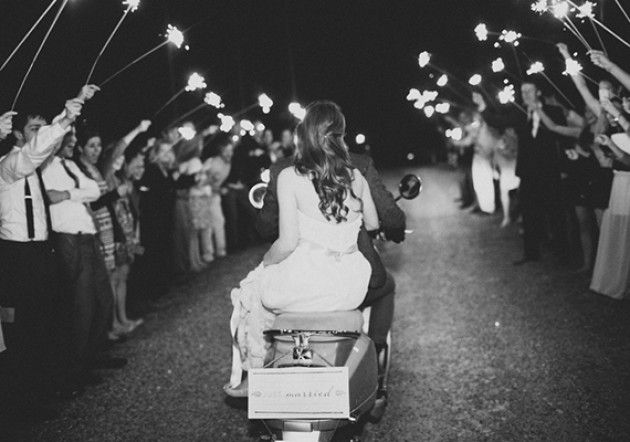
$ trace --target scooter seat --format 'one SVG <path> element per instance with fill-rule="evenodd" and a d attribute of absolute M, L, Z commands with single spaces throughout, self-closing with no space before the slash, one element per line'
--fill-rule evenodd
<path fill-rule="evenodd" d="M 342 331 L 361 332 L 363 324 L 363 316 L 359 309 L 349 311 L 320 312 L 312 313 L 284 313 L 279 315 L 274 321 L 273 329 L 296 330 L 329 330 Z"/>

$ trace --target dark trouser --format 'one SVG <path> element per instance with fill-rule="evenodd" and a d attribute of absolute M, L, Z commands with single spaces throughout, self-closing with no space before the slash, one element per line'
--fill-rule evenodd
<path fill-rule="evenodd" d="M 472 177 L 472 161 L 474 153 L 472 147 L 465 152 L 465 153 L 460 156 L 459 166 L 462 173 L 459 185 L 460 189 L 461 206 L 471 206 L 475 201 L 475 194 Z"/>
<path fill-rule="evenodd" d="M 228 193 L 222 196 L 222 206 L 226 222 L 225 226 L 228 249 L 233 250 L 243 248 L 253 244 L 257 241 L 258 237 L 254 226 L 257 215 L 256 211 L 249 201 L 249 190 L 246 188 L 242 189 L 229 189 Z"/>
<path fill-rule="evenodd" d="M 95 235 L 77 234 L 61 234 L 57 233 L 53 235 L 57 261 L 60 269 L 65 290 L 65 296 L 62 302 L 66 308 L 67 319 L 65 323 L 70 324 L 69 331 L 70 336 L 69 343 L 70 371 L 80 371 L 85 369 L 87 365 L 103 347 L 107 338 L 107 333 L 111 326 L 113 307 L 113 295 L 108 273 Z"/>
<path fill-rule="evenodd" d="M 15 406 L 19 403 L 33 403 L 37 401 L 38 396 L 50 386 L 53 375 L 57 374 L 58 365 L 55 361 L 56 351 L 53 326 L 57 319 L 53 313 L 57 297 L 59 283 L 53 253 L 48 242 L 22 242 L 0 241 L 0 306 L 14 309 L 14 323 L 2 323 L 7 350 L 0 355 L 0 405 Z"/>
<path fill-rule="evenodd" d="M 566 220 L 561 197 L 559 180 L 545 180 L 527 177 L 522 179 L 519 191 L 519 199 L 523 222 L 523 228 L 524 254 L 526 258 L 537 259 L 540 255 L 540 246 L 546 235 L 547 222 L 552 234 L 552 243 L 553 251 L 559 256 L 567 252 L 568 246 Z"/>
<path fill-rule="evenodd" d="M 392 326 L 394 309 L 395 282 L 391 274 L 387 273 L 387 277 L 385 282 L 382 286 L 369 288 L 361 308 L 370 306 L 372 308 L 370 317 L 369 330 L 368 334 L 377 347 L 386 343 L 387 335 Z"/>

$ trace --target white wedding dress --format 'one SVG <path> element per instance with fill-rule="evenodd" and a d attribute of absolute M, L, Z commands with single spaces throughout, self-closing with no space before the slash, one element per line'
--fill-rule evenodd
<path fill-rule="evenodd" d="M 239 287 L 232 290 L 231 297 L 234 308 L 230 322 L 233 341 L 233 360 L 230 384 L 233 388 L 240 384 L 243 369 L 262 368 L 267 347 L 262 332 L 271 327 L 277 314 L 285 312 L 320 312 L 356 309 L 362 302 L 367 292 L 371 269 L 369 263 L 357 248 L 357 237 L 363 221 L 362 214 L 350 221 L 338 223 L 314 219 L 298 210 L 298 220 L 299 242 L 297 247 L 283 262 L 265 267 L 261 264 L 242 281 Z"/>

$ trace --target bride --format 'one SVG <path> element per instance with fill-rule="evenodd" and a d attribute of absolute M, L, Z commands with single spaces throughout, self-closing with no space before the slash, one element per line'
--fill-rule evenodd
<path fill-rule="evenodd" d="M 277 190 L 279 210 L 279 236 L 264 256 L 263 262 L 230 293 L 234 309 L 230 322 L 233 341 L 232 376 L 224 390 L 229 396 L 242 397 L 247 396 L 247 380 L 242 381 L 243 370 L 262 367 L 268 346 L 262 332 L 271 327 L 276 315 L 285 312 L 320 312 L 355 309 L 361 304 L 366 294 L 371 271 L 370 265 L 357 248 L 357 237 L 362 224 L 368 230 L 378 229 L 379 223 L 375 206 L 366 180 L 350 163 L 348 149 L 343 138 L 345 134 L 345 119 L 338 105 L 329 101 L 318 101 L 308 106 L 304 120 L 296 127 L 297 146 L 292 167 L 282 170 L 277 181 Z"/>

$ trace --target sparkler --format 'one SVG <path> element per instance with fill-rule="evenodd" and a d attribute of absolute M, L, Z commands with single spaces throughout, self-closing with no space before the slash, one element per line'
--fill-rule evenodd
<path fill-rule="evenodd" d="M 179 49 L 184 44 L 184 34 L 176 27 L 169 24 L 166 33 L 166 40 L 143 54 L 103 81 L 99 86 L 102 87 L 106 84 L 131 67 L 158 50 L 170 43 L 174 45 Z"/>
<path fill-rule="evenodd" d="M 568 75 L 572 76 L 579 75 L 583 68 L 581 64 L 576 60 L 569 58 L 565 59 L 566 64 L 565 71 L 563 71 L 563 75 Z"/>
<path fill-rule="evenodd" d="M 435 106 L 435 111 L 440 114 L 447 114 L 450 110 L 450 103 L 444 102 L 442 103 L 440 103 Z"/>
<path fill-rule="evenodd" d="M 448 76 L 445 74 L 443 74 L 437 81 L 437 83 L 436 83 L 438 87 L 443 87 L 447 85 L 448 83 Z"/>
<path fill-rule="evenodd" d="M 431 118 L 434 114 L 435 113 L 435 109 L 433 106 L 429 105 L 429 106 L 424 107 L 424 112 L 427 118 Z"/>
<path fill-rule="evenodd" d="M 196 130 L 192 127 L 188 125 L 177 128 L 180 135 L 185 139 L 183 140 L 189 141 L 193 139 L 196 135 Z"/>
<path fill-rule="evenodd" d="M 547 0 L 538 0 L 531 4 L 531 10 L 538 13 L 542 15 L 543 14 L 548 11 L 548 5 Z"/>
<path fill-rule="evenodd" d="M 224 115 L 220 112 L 217 116 L 219 119 L 221 123 L 220 128 L 221 131 L 226 132 L 230 132 L 235 125 L 235 121 L 233 117 L 228 115 Z"/>
<path fill-rule="evenodd" d="M 461 127 L 457 127 L 452 129 L 447 129 L 445 133 L 446 137 L 450 138 L 455 141 L 461 141 L 463 137 L 463 131 Z"/>
<path fill-rule="evenodd" d="M 104 53 L 109 44 L 127 16 L 131 12 L 135 12 L 139 6 L 140 0 L 127 0 L 122 3 L 127 6 L 127 7 L 121 18 L 118 22 L 99 53 L 96 58 L 90 70 L 87 78 L 85 84 L 89 84 L 95 69 L 100 59 Z"/>
<path fill-rule="evenodd" d="M 366 139 L 365 135 L 360 133 L 356 135 L 355 140 L 355 141 L 357 145 L 361 145 L 365 143 Z"/>
<path fill-rule="evenodd" d="M 514 86 L 511 84 L 506 85 L 500 92 L 499 90 L 498 96 L 499 102 L 502 104 L 514 103 L 515 101 L 515 93 Z"/>
<path fill-rule="evenodd" d="M 419 90 L 415 88 L 411 88 L 406 98 L 409 101 L 415 101 L 421 98 L 423 96 L 422 95 Z"/>
<path fill-rule="evenodd" d="M 544 66 L 541 62 L 537 61 L 533 63 L 532 63 L 530 67 L 526 72 L 528 76 L 544 72 L 545 71 L 545 67 Z"/>
<path fill-rule="evenodd" d="M 622 6 L 619 1 L 620 0 L 615 0 L 615 2 L 628 22 L 630 22 L 630 18 L 628 14 Z"/>
<path fill-rule="evenodd" d="M 489 34 L 487 27 L 484 23 L 480 23 L 475 27 L 474 31 L 478 40 L 481 41 L 486 41 L 488 38 L 488 32 Z"/>
<path fill-rule="evenodd" d="M 154 118 L 166 108 L 170 104 L 174 101 L 181 95 L 185 92 L 190 92 L 198 90 L 204 89 L 208 86 L 205 81 L 205 78 L 197 73 L 194 73 L 190 75 L 186 86 L 180 90 L 175 94 L 162 106 L 157 110 L 153 117 Z"/>
<path fill-rule="evenodd" d="M 266 94 L 264 93 L 258 96 L 258 105 L 261 107 L 264 114 L 269 114 L 270 110 L 274 103 L 273 100 Z"/>
<path fill-rule="evenodd" d="M 305 108 L 303 108 L 300 104 L 296 102 L 293 102 L 288 105 L 288 109 L 291 114 L 296 118 L 301 121 L 305 118 L 306 112 Z"/>
<path fill-rule="evenodd" d="M 497 73 L 502 71 L 505 69 L 505 65 L 504 62 L 501 57 L 499 57 L 492 62 L 492 68 L 493 72 Z"/>
<path fill-rule="evenodd" d="M 45 35 L 43 40 L 38 49 L 24 77 L 12 104 L 11 111 L 14 110 L 22 91 L 27 80 L 34 66 L 36 61 L 40 54 L 54 27 L 59 19 L 69 0 L 64 0 L 57 12 L 50 26 Z"/>
<path fill-rule="evenodd" d="M 427 51 L 424 51 L 419 54 L 418 59 L 418 63 L 421 69 L 422 68 L 423 68 L 430 64 L 431 56 Z"/>
<path fill-rule="evenodd" d="M 52 1 L 42 14 L 40 16 L 34 24 L 25 35 L 2 65 L 0 68 L 0 72 L 5 68 L 12 58 L 13 58 L 20 48 L 32 33 L 36 29 L 39 24 L 52 8 L 57 1 L 58 0 L 52 0 Z"/>
<path fill-rule="evenodd" d="M 503 41 L 516 47 L 519 46 L 520 42 L 519 40 L 522 36 L 522 34 L 513 30 L 506 30 L 504 29 L 499 37 L 499 40 Z"/>
<path fill-rule="evenodd" d="M 471 86 L 477 86 L 481 84 L 482 80 L 482 76 L 478 74 L 475 74 L 470 77 L 469 81 L 468 81 Z"/>
<path fill-rule="evenodd" d="M 621 37 L 610 28 L 596 18 L 593 16 L 589 17 L 593 22 L 600 26 L 600 27 L 626 46 L 630 48 L 630 43 L 629 43 Z M 575 4 L 572 0 L 567 0 L 570 4 L 576 8 L 579 8 L 579 6 Z M 618 4 L 622 10 L 627 19 L 630 21 L 630 18 L 626 14 L 622 7 Z"/>
<path fill-rule="evenodd" d="M 201 104 L 179 117 L 167 126 L 172 126 L 177 123 L 192 115 L 203 108 L 207 105 L 219 109 L 225 107 L 221 97 L 217 94 L 213 92 L 208 92 L 204 98 L 204 103 Z"/>

